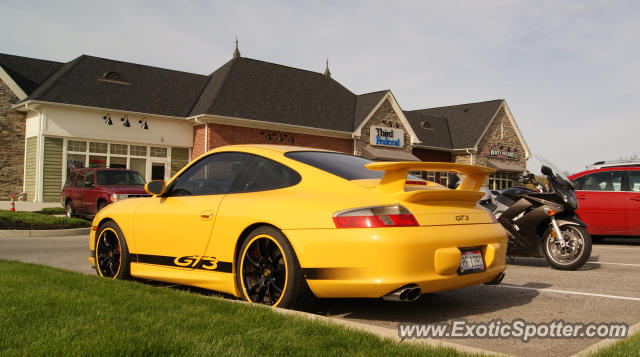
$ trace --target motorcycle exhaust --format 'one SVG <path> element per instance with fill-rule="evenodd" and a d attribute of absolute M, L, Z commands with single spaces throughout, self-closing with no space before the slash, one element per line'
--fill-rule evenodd
<path fill-rule="evenodd" d="M 421 295 L 421 290 L 416 284 L 411 284 L 398 289 L 388 294 L 383 296 L 383 300 L 394 301 L 412 302 L 418 299 Z"/>
<path fill-rule="evenodd" d="M 499 285 L 502 281 L 503 280 L 505 275 L 504 272 L 502 272 L 491 281 L 484 283 L 484 285 Z"/>

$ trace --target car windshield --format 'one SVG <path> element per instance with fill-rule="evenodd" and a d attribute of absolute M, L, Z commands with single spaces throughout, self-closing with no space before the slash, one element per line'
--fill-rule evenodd
<path fill-rule="evenodd" d="M 117 186 L 121 185 L 134 186 L 144 186 L 145 182 L 141 175 L 137 172 L 133 171 L 124 171 L 109 170 L 105 171 L 97 171 L 97 184 L 103 186 Z"/>

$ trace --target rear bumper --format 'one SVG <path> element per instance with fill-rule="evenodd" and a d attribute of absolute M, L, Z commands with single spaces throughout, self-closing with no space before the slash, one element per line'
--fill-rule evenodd
<path fill-rule="evenodd" d="M 417 284 L 424 293 L 447 290 L 489 282 L 506 269 L 505 258 L 507 243 L 506 233 L 499 224 L 470 224 L 466 225 L 414 227 L 347 229 L 284 230 L 295 250 L 309 285 L 316 296 L 321 298 L 344 297 L 366 297 L 377 298 L 408 284 Z M 484 272 L 461 275 L 457 272 L 460 262 L 460 247 L 476 247 L 481 248 L 487 270 Z"/>

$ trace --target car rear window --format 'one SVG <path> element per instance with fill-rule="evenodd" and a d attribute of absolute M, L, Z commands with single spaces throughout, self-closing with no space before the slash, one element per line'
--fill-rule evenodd
<path fill-rule="evenodd" d="M 374 161 L 351 155 L 338 153 L 317 151 L 296 151 L 286 153 L 285 156 L 289 158 L 306 164 L 348 180 L 367 179 L 380 179 L 384 173 L 383 171 L 372 171 L 363 166 Z"/>

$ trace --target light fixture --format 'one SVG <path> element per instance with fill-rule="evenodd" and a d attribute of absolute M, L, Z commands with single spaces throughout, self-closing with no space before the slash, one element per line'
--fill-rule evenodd
<path fill-rule="evenodd" d="M 107 114 L 103 116 L 104 123 L 107 125 L 114 125 L 112 124 L 112 120 L 110 114 L 111 113 L 107 113 Z"/>
<path fill-rule="evenodd" d="M 294 139 L 292 135 L 289 140 L 289 143 L 293 144 L 294 143 Z"/>
<path fill-rule="evenodd" d="M 266 140 L 269 141 L 271 140 L 271 135 L 269 134 L 266 135 Z"/>
<path fill-rule="evenodd" d="M 278 142 L 282 142 L 283 141 L 283 137 L 284 136 L 280 135 L 277 140 Z"/>
<path fill-rule="evenodd" d="M 399 124 L 396 122 L 394 125 L 395 128 L 399 128 Z"/>
<path fill-rule="evenodd" d="M 128 119 L 128 115 L 125 115 L 125 116 L 121 118 L 121 121 L 125 122 L 123 124 L 124 127 L 131 127 L 130 123 Z"/>
<path fill-rule="evenodd" d="M 145 118 L 143 122 L 143 120 L 139 120 L 138 123 L 141 124 L 140 127 L 145 130 L 148 130 L 149 129 L 148 124 L 146 119 Z"/>

